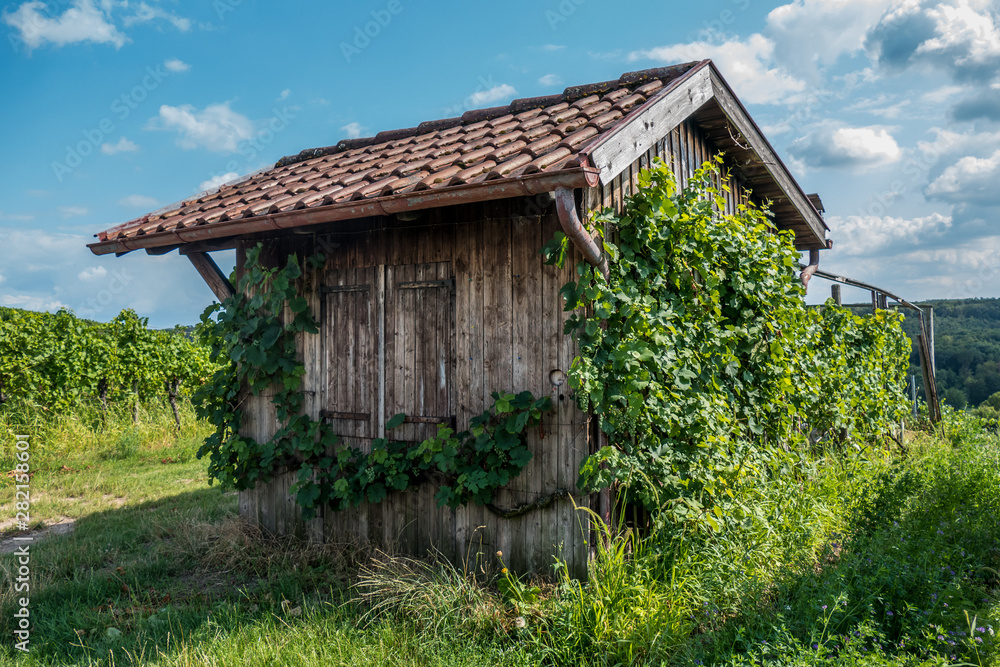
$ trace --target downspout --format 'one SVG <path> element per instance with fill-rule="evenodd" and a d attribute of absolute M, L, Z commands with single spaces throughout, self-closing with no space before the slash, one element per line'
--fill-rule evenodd
<path fill-rule="evenodd" d="M 606 279 L 609 275 L 608 263 L 599 245 L 583 226 L 578 214 L 575 201 L 574 191 L 566 188 L 557 188 L 554 193 L 558 217 L 563 231 L 590 264 L 599 270 Z"/>
<path fill-rule="evenodd" d="M 817 248 L 809 251 L 810 252 L 808 265 L 802 268 L 800 275 L 800 279 L 805 289 L 807 290 L 809 281 L 813 275 L 817 271 L 820 258 L 820 252 Z"/>
<path fill-rule="evenodd" d="M 578 214 L 573 190 L 565 188 L 557 188 L 554 192 L 558 217 L 563 231 L 590 264 L 599 270 L 606 279 L 610 276 L 607 260 L 595 239 L 585 230 Z M 612 527 L 613 511 L 613 506 L 611 498 L 611 487 L 599 491 L 598 506 L 601 518 L 607 527 Z M 598 440 L 602 445 L 607 445 L 607 437 L 598 426 Z M 607 467 L 605 462 L 601 467 Z"/>

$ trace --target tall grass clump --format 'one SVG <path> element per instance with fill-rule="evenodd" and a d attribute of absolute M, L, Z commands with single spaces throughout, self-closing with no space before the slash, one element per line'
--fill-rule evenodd
<path fill-rule="evenodd" d="M 1000 623 L 1000 444 L 995 437 L 987 441 L 963 413 L 951 413 L 940 431 L 946 433 L 967 432 L 969 439 L 940 436 L 911 440 L 908 458 L 883 461 L 871 468 L 857 468 L 844 486 L 843 533 L 831 533 L 813 567 L 786 570 L 773 579 L 767 595 L 741 609 L 717 629 L 708 642 L 688 656 L 715 664 L 888 664 L 993 664 L 997 654 L 994 634 Z"/>

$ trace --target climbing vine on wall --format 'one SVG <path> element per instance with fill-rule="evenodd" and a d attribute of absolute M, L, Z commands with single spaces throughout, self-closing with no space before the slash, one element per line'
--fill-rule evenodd
<path fill-rule="evenodd" d="M 596 413 L 609 444 L 583 463 L 579 484 L 588 491 L 617 484 L 627 499 L 680 523 L 719 528 L 719 520 L 734 500 L 733 491 L 743 474 L 766 467 L 775 457 L 804 441 L 808 423 L 822 428 L 843 428 L 865 437 L 882 437 L 905 409 L 902 385 L 908 347 L 896 314 L 882 313 L 865 321 L 829 304 L 822 311 L 805 307 L 802 287 L 795 274 L 800 260 L 790 232 L 777 230 L 766 211 L 746 203 L 731 216 L 725 213 L 720 157 L 700 167 L 681 191 L 670 168 L 659 161 L 640 174 L 637 192 L 628 200 L 621 215 L 607 210 L 592 221 L 597 229 L 615 231 L 603 240 L 611 271 L 607 279 L 587 264 L 578 266 L 579 279 L 562 288 L 566 309 L 587 314 L 571 316 L 566 328 L 576 337 L 580 350 L 569 375 L 581 408 Z M 542 249 L 550 263 L 563 262 L 567 240 L 559 235 Z"/>
<path fill-rule="evenodd" d="M 386 438 L 374 439 L 369 453 L 345 445 L 327 423 L 313 419 L 305 412 L 302 382 L 306 369 L 296 356 L 296 336 L 320 332 L 307 300 L 297 292 L 302 272 L 298 257 L 290 253 L 284 266 L 268 268 L 261 261 L 262 245 L 247 250 L 245 269 L 234 295 L 221 304 L 214 304 L 202 314 L 199 334 L 211 347 L 211 361 L 220 364 L 218 372 L 195 395 L 200 414 L 216 427 L 197 453 L 209 459 L 209 477 L 226 488 L 244 490 L 269 481 L 279 472 L 297 470 L 297 481 L 293 490 L 306 518 L 311 518 L 322 505 L 341 510 L 365 502 L 379 502 L 391 491 L 400 491 L 420 482 L 433 481 L 439 484 L 438 503 L 454 507 L 471 502 L 489 505 L 494 491 L 518 475 L 532 457 L 525 442 L 527 430 L 539 424 L 543 412 L 552 409 L 549 397 L 535 398 L 530 392 L 493 394 L 493 407 L 471 421 L 470 430 L 457 433 L 441 424 L 437 435 L 416 446 Z M 280 427 L 268 442 L 259 442 L 240 434 L 246 399 L 270 392 Z M 308 270 L 322 266 L 325 258 L 319 253 L 305 260 Z M 403 423 L 406 415 L 396 415 L 387 424 L 387 432 Z"/>

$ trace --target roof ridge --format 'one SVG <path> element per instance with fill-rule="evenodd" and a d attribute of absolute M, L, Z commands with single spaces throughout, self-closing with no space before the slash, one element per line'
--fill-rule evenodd
<path fill-rule="evenodd" d="M 655 80 L 674 79 L 698 65 L 702 61 L 694 61 L 686 63 L 623 73 L 619 79 L 567 87 L 561 94 L 514 99 L 509 105 L 467 111 L 460 117 L 426 121 L 413 128 L 382 131 L 372 137 L 345 139 L 332 146 L 307 149 L 295 155 L 285 156 L 275 163 L 274 168 L 279 168 L 316 158 L 427 133 L 494 119 L 510 114 L 517 114 L 562 102 L 571 103 L 589 96 L 610 91 L 617 87 L 635 88 Z"/>

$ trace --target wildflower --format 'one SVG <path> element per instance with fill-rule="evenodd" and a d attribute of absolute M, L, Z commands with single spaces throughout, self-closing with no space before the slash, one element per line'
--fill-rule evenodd
<path fill-rule="evenodd" d="M 886 613 L 888 617 L 893 617 L 894 615 L 892 611 L 887 611 Z"/>
<path fill-rule="evenodd" d="M 827 605 L 822 605 L 822 610 L 826 610 L 827 609 Z"/>
<path fill-rule="evenodd" d="M 496 553 L 497 557 L 501 557 L 501 559 L 503 555 L 502 551 L 499 551 L 499 549 Z"/>
<path fill-rule="evenodd" d="M 938 636 L 937 634 L 937 639 L 940 641 L 944 641 L 945 639 L 945 637 L 944 636 L 939 634 Z"/>
<path fill-rule="evenodd" d="M 981 644 L 983 643 L 983 639 L 980 637 L 975 637 L 975 641 L 979 644 Z"/>
<path fill-rule="evenodd" d="M 515 619 L 515 626 L 520 629 L 526 628 L 527 623 L 525 617 L 520 616 Z"/>
<path fill-rule="evenodd" d="M 977 626 L 976 631 L 980 633 L 985 633 L 986 631 L 985 627 L 978 627 Z"/>
<path fill-rule="evenodd" d="M 504 567 L 503 569 L 502 567 L 502 573 L 506 575 L 507 573 L 508 575 L 508 568 Z"/>
<path fill-rule="evenodd" d="M 818 650 L 818 648 L 819 648 L 817 643 L 814 643 L 812 646 L 812 647 L 814 650 Z"/>

